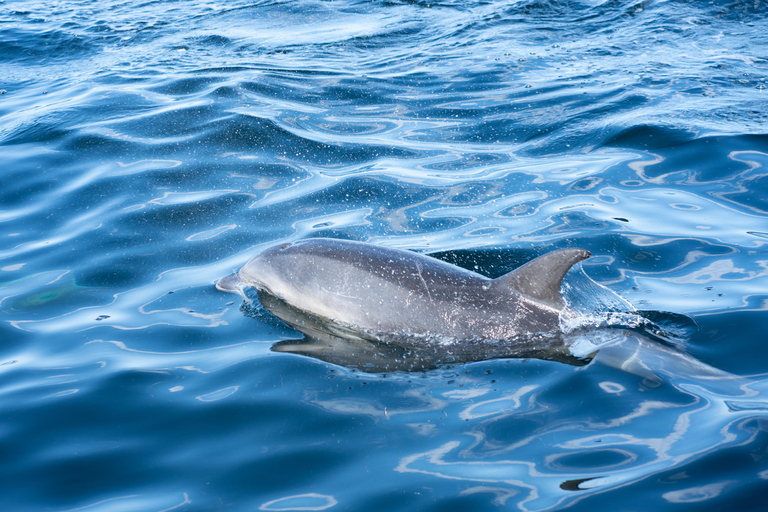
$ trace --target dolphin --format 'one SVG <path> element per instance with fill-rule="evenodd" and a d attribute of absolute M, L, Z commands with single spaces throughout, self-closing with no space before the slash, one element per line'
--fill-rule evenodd
<path fill-rule="evenodd" d="M 589 257 L 589 251 L 576 248 L 562 249 L 545 254 L 495 280 L 422 254 L 373 244 L 337 239 L 315 238 L 272 246 L 256 254 L 236 273 L 219 280 L 216 285 L 219 290 L 239 293 L 244 296 L 246 287 L 256 288 L 264 308 L 288 324 L 305 333 L 309 329 L 316 334 L 318 325 L 323 325 L 338 337 L 391 343 L 428 341 L 446 343 L 460 341 L 511 341 L 559 331 L 561 313 L 567 309 L 559 291 L 563 277 L 574 264 Z"/>
<path fill-rule="evenodd" d="M 494 280 L 423 254 L 371 244 L 335 239 L 316 238 L 273 246 L 253 256 L 239 271 L 216 282 L 217 289 L 246 296 L 245 289 L 254 287 L 258 294 L 257 314 L 260 307 L 305 335 L 305 340 L 284 340 L 273 345 L 272 351 L 296 353 L 368 372 L 423 371 L 449 364 L 500 358 L 539 358 L 580 366 L 593 363 L 613 367 L 642 378 L 644 384 L 653 388 L 667 381 L 686 390 L 699 389 L 706 398 L 712 393 L 729 398 L 725 403 L 731 411 L 754 410 L 768 411 L 768 404 L 755 398 L 761 394 L 751 386 L 764 386 L 765 376 L 757 383 L 706 364 L 684 352 L 678 344 L 681 335 L 699 328 L 693 320 L 685 316 L 667 313 L 628 311 L 627 327 L 610 323 L 568 332 L 561 328 L 560 316 L 575 313 L 566 306 L 560 293 L 562 280 L 571 267 L 591 255 L 584 249 L 566 249 L 549 252 Z M 629 329 L 639 320 L 641 329 Z"/>

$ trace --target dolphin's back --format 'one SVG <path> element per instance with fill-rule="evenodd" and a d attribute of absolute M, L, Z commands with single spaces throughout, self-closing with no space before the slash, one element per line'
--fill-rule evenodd
<path fill-rule="evenodd" d="M 369 335 L 379 333 L 405 333 L 438 335 L 453 338 L 480 338 L 507 339 L 522 333 L 556 330 L 559 325 L 559 311 L 562 307 L 559 290 L 563 275 L 573 264 L 590 255 L 586 251 L 570 249 L 549 253 L 500 278 L 492 280 L 476 273 L 418 253 L 358 242 L 330 239 L 310 239 L 270 248 L 254 256 L 238 274 L 241 280 L 303 311 L 363 331 Z"/>

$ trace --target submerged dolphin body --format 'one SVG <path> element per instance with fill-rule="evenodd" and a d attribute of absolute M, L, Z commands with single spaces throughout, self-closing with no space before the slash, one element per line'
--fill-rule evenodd
<path fill-rule="evenodd" d="M 545 254 L 497 279 L 491 279 L 431 257 L 408 251 L 352 241 L 319 238 L 274 246 L 257 254 L 237 273 L 220 280 L 216 285 L 220 290 L 243 293 L 243 287 L 254 287 L 258 292 L 263 306 L 272 314 L 311 337 L 317 338 L 320 330 L 337 338 L 385 342 L 397 344 L 407 339 L 413 343 L 425 339 L 444 341 L 480 342 L 484 340 L 511 341 L 543 333 L 559 332 L 560 314 L 565 306 L 560 294 L 561 280 L 574 264 L 589 257 L 590 253 L 582 249 L 564 249 Z"/>

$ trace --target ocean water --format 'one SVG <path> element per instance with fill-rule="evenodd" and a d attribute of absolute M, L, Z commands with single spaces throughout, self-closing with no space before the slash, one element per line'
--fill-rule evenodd
<path fill-rule="evenodd" d="M 457 1 L 0 0 L 0 494 L 3 510 L 94 511 L 173 511 L 728 510 L 764 510 L 768 490 L 768 31 L 768 4 L 761 0 Z M 273 344 L 301 337 L 294 331 L 253 316 L 240 298 L 217 291 L 213 284 L 269 245 L 320 236 L 359 240 L 438 255 L 490 275 L 499 275 L 535 256 L 560 247 L 584 247 L 593 253 L 578 271 L 626 300 L 662 327 L 683 322 L 682 334 L 671 337 L 640 330 L 603 329 L 621 339 L 580 367 L 551 360 L 508 358 L 449 364 L 422 371 L 379 371 L 272 350 Z"/>

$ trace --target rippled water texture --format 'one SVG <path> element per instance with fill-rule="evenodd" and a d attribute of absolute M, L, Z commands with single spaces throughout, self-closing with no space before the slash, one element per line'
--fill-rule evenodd
<path fill-rule="evenodd" d="M 761 1 L 353 1 L 281 1 L 0 0 L 0 492 L 4 510 L 162 511 L 347 510 L 763 510 L 768 489 L 768 173 L 768 38 L 768 4 Z M 495 276 L 555 247 L 582 247 L 593 252 L 582 272 L 658 320 L 670 311 L 696 322 L 683 339 L 665 340 L 648 332 L 607 330 L 618 338 L 584 367 L 534 359 L 495 359 L 418 372 L 372 373 L 270 348 L 298 333 L 243 314 L 240 299 L 217 291 L 212 284 L 266 246 L 317 236 L 345 238 L 428 252 Z"/>

